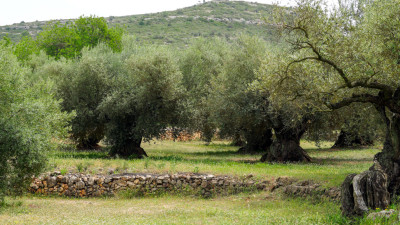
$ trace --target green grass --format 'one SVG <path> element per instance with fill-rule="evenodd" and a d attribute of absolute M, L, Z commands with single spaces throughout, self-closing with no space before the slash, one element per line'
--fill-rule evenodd
<path fill-rule="evenodd" d="M 0 215 L 0 224 L 329 224 L 332 219 L 340 213 L 338 206 L 331 202 L 324 202 L 314 203 L 308 200 L 283 198 L 279 196 L 272 196 L 266 193 L 245 194 L 209 200 L 186 197 L 169 197 L 122 199 L 77 199 L 55 198 L 42 198 L 32 197 L 23 199 L 23 205 L 5 209 Z"/>
<path fill-rule="evenodd" d="M 10 203 L 0 208 L 0 224 L 351 224 L 349 220 L 341 216 L 339 203 L 321 199 L 314 199 L 294 198 L 281 196 L 280 192 L 245 192 L 240 194 L 204 199 L 190 195 L 163 193 L 159 195 L 148 195 L 144 196 L 139 193 L 121 193 L 112 198 L 92 198 L 80 199 L 61 197 L 40 197 L 29 195 L 16 200 L 7 199 Z M 50 171 L 59 170 L 63 173 L 80 171 L 86 173 L 108 173 L 111 168 L 116 172 L 151 172 L 160 173 L 193 172 L 242 176 L 252 174 L 258 179 L 268 179 L 284 176 L 293 177 L 300 180 L 313 180 L 327 187 L 339 186 L 347 174 L 361 172 L 371 166 L 373 157 L 380 149 L 376 148 L 338 150 L 329 148 L 333 143 L 323 143 L 319 148 L 309 142 L 301 142 L 303 146 L 313 159 L 313 163 L 274 164 L 262 163 L 258 161 L 261 155 L 244 155 L 236 154 L 238 147 L 230 146 L 228 142 L 222 141 L 216 141 L 208 145 L 198 141 L 186 142 L 159 141 L 142 144 L 150 157 L 140 160 L 113 159 L 109 157 L 106 150 L 98 151 L 61 150 L 50 153 Z M 375 224 L 373 222 L 363 218 L 353 222 L 357 224 Z M 391 222 L 380 221 L 380 225 Z M 399 208 L 396 204 L 391 208 Z"/>
<path fill-rule="evenodd" d="M 147 151 L 149 157 L 142 160 L 135 159 L 131 160 L 110 158 L 105 151 L 59 151 L 51 153 L 49 171 L 54 170 L 90 173 L 95 174 L 100 173 L 105 174 L 112 170 L 116 173 L 129 172 L 170 173 L 184 172 L 207 173 L 218 175 L 222 175 L 245 176 L 250 174 L 254 175 L 257 179 L 270 179 L 285 176 L 293 177 L 300 180 L 313 180 L 327 187 L 339 186 L 346 176 L 351 173 L 358 173 L 368 169 L 372 164 L 373 157 L 379 150 L 374 148 L 370 149 L 357 149 L 335 150 L 326 147 L 331 143 L 328 143 L 320 149 L 310 143 L 305 142 L 301 144 L 308 152 L 313 159 L 313 163 L 289 163 L 285 164 L 269 163 L 263 163 L 259 162 L 261 155 L 246 155 L 236 154 L 238 147 L 230 146 L 228 142 L 216 141 L 209 145 L 197 141 L 187 142 L 157 141 L 143 144 L 143 148 Z"/>

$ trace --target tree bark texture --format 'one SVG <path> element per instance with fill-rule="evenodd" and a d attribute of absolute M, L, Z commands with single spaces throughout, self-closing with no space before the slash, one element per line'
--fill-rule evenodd
<path fill-rule="evenodd" d="M 342 213 L 347 216 L 360 215 L 367 213 L 370 209 L 375 210 L 376 208 L 385 209 L 390 205 L 391 198 L 400 193 L 400 171 L 399 167 L 400 161 L 400 114 L 392 114 L 389 118 L 386 113 L 383 107 L 379 109 L 387 125 L 386 138 L 382 152 L 375 155 L 374 160 L 374 164 L 369 170 L 357 175 L 352 174 L 348 176 L 342 186 Z"/>
<path fill-rule="evenodd" d="M 273 162 L 292 162 L 311 161 L 310 156 L 306 152 L 300 145 L 300 139 L 306 129 L 304 125 L 298 127 L 292 128 L 287 128 L 283 126 L 279 127 L 274 127 L 275 134 L 276 140 L 274 140 L 271 146 L 266 154 L 262 156 L 261 160 L 262 162 L 266 161 Z"/>
<path fill-rule="evenodd" d="M 122 146 L 119 146 L 118 149 L 114 149 L 111 151 L 111 155 L 118 155 L 122 157 L 133 157 L 141 159 L 141 158 L 148 157 L 148 156 L 144 150 L 144 149 L 140 147 L 142 141 L 141 138 L 136 139 L 132 138 L 127 141 L 124 142 L 126 143 Z"/>

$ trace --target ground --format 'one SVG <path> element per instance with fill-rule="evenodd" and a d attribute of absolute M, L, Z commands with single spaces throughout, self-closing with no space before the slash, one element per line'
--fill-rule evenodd
<path fill-rule="evenodd" d="M 340 215 L 339 203 L 327 200 L 297 198 L 285 196 L 278 192 L 263 192 L 251 192 L 228 196 L 221 196 L 210 199 L 203 199 L 199 197 L 184 195 L 169 195 L 165 193 L 161 195 L 137 198 L 124 195 L 117 195 L 116 197 L 83 199 L 27 195 L 19 199 L 7 199 L 10 205 L 0 210 L 0 224 L 336 224 L 348 221 Z M 87 151 L 58 151 L 50 153 L 50 164 L 49 171 L 59 170 L 63 173 L 80 171 L 86 173 L 154 172 L 159 173 L 193 172 L 241 176 L 252 174 L 257 179 L 269 179 L 285 176 L 293 177 L 299 180 L 312 180 L 321 184 L 326 187 L 338 187 L 348 173 L 358 173 L 367 169 L 371 165 L 374 154 L 379 151 L 379 146 L 370 148 L 341 150 L 335 149 L 329 149 L 330 143 L 325 143 L 319 148 L 308 142 L 302 142 L 302 147 L 306 149 L 313 159 L 313 163 L 287 164 L 270 164 L 257 162 L 262 155 L 239 155 L 234 153 L 238 147 L 230 146 L 228 142 L 216 141 L 208 145 L 198 141 L 184 142 L 163 141 L 147 143 L 143 145 L 150 158 L 142 160 L 110 159 L 104 151 L 91 152 Z"/>

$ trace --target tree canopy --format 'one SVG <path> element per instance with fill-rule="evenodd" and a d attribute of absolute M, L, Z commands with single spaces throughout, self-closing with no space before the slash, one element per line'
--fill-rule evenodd
<path fill-rule="evenodd" d="M 85 17 L 81 16 L 79 19 L 62 24 L 59 22 L 55 22 L 49 23 L 45 29 L 38 35 L 37 40 L 39 48 L 44 50 L 49 56 L 54 56 L 57 60 L 61 57 L 69 58 L 73 58 L 81 56 L 81 50 L 85 47 L 92 48 L 101 42 L 107 44 L 113 51 L 120 52 L 122 48 L 122 38 L 123 30 L 118 27 L 109 28 L 106 21 L 103 17 L 94 17 L 96 16 Z"/>
<path fill-rule="evenodd" d="M 382 0 L 372 1 L 351 1 L 355 4 L 342 4 L 331 11 L 318 0 L 305 0 L 299 2 L 298 6 L 293 8 L 291 14 L 285 13 L 285 9 L 279 8 L 274 23 L 280 28 L 288 44 L 288 49 L 282 53 L 274 56 L 276 60 L 265 62 L 264 76 L 264 88 L 270 90 L 272 100 L 283 103 L 287 99 L 296 99 L 297 104 L 303 108 L 311 108 L 315 111 L 322 111 L 342 108 L 357 103 L 368 103 L 373 105 L 379 112 L 386 127 L 386 139 L 383 151 L 375 156 L 375 163 L 371 170 L 359 176 L 351 176 L 344 187 L 345 193 L 342 197 L 346 203 L 343 207 L 348 214 L 356 213 L 361 214 L 370 208 L 385 208 L 389 203 L 389 194 L 397 195 L 400 185 L 396 178 L 399 176 L 398 165 L 400 161 L 400 131 L 399 126 L 400 100 L 400 65 L 399 61 L 400 47 L 400 15 L 397 11 L 400 7 L 400 1 L 396 0 L 386 1 Z M 351 181 L 355 184 L 359 184 L 367 176 L 374 176 L 377 180 L 382 179 L 387 181 L 368 185 L 360 184 L 361 190 L 353 190 L 359 193 L 369 192 L 373 196 L 380 195 L 379 200 L 363 199 L 364 208 L 354 203 L 350 189 Z M 375 185 L 372 189 L 369 185 Z"/>
<path fill-rule="evenodd" d="M 53 138 L 64 138 L 68 129 L 67 123 L 73 114 L 62 113 L 59 103 L 55 98 L 51 91 L 53 84 L 50 80 L 33 80 L 29 71 L 19 65 L 17 59 L 13 54 L 11 46 L 6 47 L 4 42 L 0 41 L 0 162 L 0 201 L 3 201 L 5 194 L 22 194 L 31 180 L 32 175 L 36 175 L 44 169 L 46 165 L 46 152 L 53 148 L 56 144 Z"/>

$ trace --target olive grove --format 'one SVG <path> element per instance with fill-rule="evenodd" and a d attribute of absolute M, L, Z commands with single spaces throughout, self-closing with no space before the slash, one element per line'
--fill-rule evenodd
<path fill-rule="evenodd" d="M 396 0 L 388 1 L 347 1 L 330 11 L 321 1 L 309 0 L 300 1 L 298 6 L 293 9 L 291 16 L 283 12 L 287 9 L 278 9 L 274 22 L 281 30 L 290 48 L 285 52 L 275 57 L 282 60 L 268 63 L 267 69 L 264 75 L 264 87 L 271 91 L 271 96 L 274 102 L 282 102 L 286 99 L 300 99 L 301 107 L 310 108 L 314 111 L 334 110 L 350 106 L 354 103 L 361 103 L 374 106 L 375 110 L 380 114 L 386 128 L 384 147 L 382 151 L 375 156 L 374 164 L 369 171 L 359 174 L 348 175 L 342 187 L 342 209 L 345 214 L 362 214 L 370 208 L 386 208 L 390 203 L 390 197 L 398 194 L 400 186 L 399 178 L 400 148 L 399 108 L 400 88 L 399 84 L 400 60 L 400 21 L 399 17 L 400 1 Z"/>

